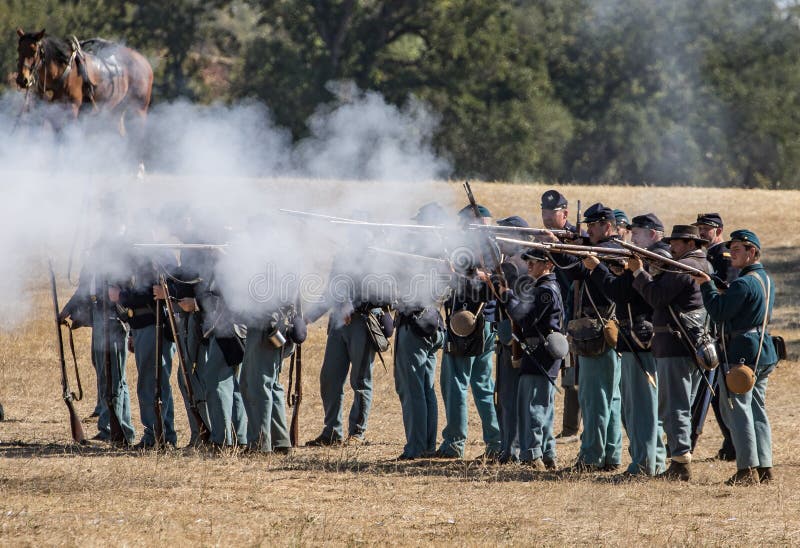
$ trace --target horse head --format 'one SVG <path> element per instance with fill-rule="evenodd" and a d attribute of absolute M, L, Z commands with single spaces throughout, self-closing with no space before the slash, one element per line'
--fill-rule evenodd
<path fill-rule="evenodd" d="M 41 42 L 45 35 L 45 28 L 37 33 L 25 33 L 22 28 L 17 28 L 18 39 L 18 67 L 16 81 L 17 85 L 21 88 L 27 88 L 34 84 L 37 77 L 36 74 L 42 63 L 42 59 Z"/>

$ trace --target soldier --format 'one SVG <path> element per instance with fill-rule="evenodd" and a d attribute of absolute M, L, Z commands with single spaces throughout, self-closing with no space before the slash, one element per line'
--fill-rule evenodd
<path fill-rule="evenodd" d="M 517 411 L 516 404 L 518 383 L 520 374 L 518 367 L 513 366 L 512 323 L 505 305 L 498 302 L 496 354 L 496 376 L 497 410 L 498 421 L 501 433 L 501 448 L 500 463 L 519 461 L 519 448 L 517 428 Z M 525 249 L 504 242 L 499 244 L 503 257 L 502 267 L 509 287 L 514 287 L 519 277 L 527 273 L 527 264 L 521 256 Z M 528 223 L 519 216 L 511 216 L 497 221 L 498 226 L 521 227 L 529 227 Z"/>
<path fill-rule="evenodd" d="M 545 347 L 544 338 L 551 333 L 563 331 L 564 313 L 560 289 L 553 272 L 554 265 L 545 253 L 530 249 L 521 256 L 527 261 L 529 278 L 535 283 L 529 294 L 525 294 L 522 283 L 517 284 L 519 296 L 511 289 L 500 288 L 510 315 L 519 327 L 520 333 L 531 353 L 524 353 L 521 361 L 516 404 L 520 461 L 538 470 L 557 468 L 555 439 L 553 433 L 555 388 L 553 384 L 561 365 L 561 359 L 553 356 Z"/>
<path fill-rule="evenodd" d="M 625 472 L 618 476 L 618 482 L 639 477 L 651 477 L 664 471 L 666 454 L 658 412 L 658 390 L 654 381 L 657 377 L 655 362 L 651 350 L 653 310 L 633 288 L 633 275 L 631 271 L 619 269 L 611 265 L 602 265 L 596 257 L 591 256 L 584 259 L 584 266 L 592 271 L 591 279 L 615 300 L 620 329 L 617 350 L 621 355 L 621 373 L 620 386 L 624 424 L 628 435 L 631 463 Z M 662 241 L 664 226 L 655 214 L 649 213 L 632 218 L 631 229 L 633 244 L 669 256 L 669 247 Z"/>
<path fill-rule="evenodd" d="M 128 327 L 124 322 L 127 318 L 125 310 L 112 301 L 112 287 L 125 284 L 124 279 L 127 273 L 127 246 L 121 237 L 104 237 L 97 241 L 90 251 L 80 275 L 77 290 L 60 312 L 60 320 L 71 319 L 74 327 L 82 325 L 92 325 L 91 345 L 92 353 L 92 362 L 96 365 L 98 396 L 100 411 L 98 418 L 98 433 L 93 439 L 107 441 L 110 435 L 110 416 L 107 398 L 106 358 L 108 356 L 112 378 L 110 399 L 115 407 L 114 411 L 122 430 L 122 445 L 131 446 L 135 440 L 135 431 L 132 423 L 129 391 L 126 379 L 126 372 Z M 104 317 L 104 310 L 108 312 L 108 317 Z M 109 290 L 105 291 L 103 286 L 108 286 Z M 110 345 L 106 349 L 106 339 Z"/>
<path fill-rule="evenodd" d="M 174 426 L 174 407 L 170 379 L 175 348 L 168 325 L 163 301 L 164 295 L 158 279 L 166 273 L 157 271 L 156 264 L 167 273 L 173 273 L 178 263 L 174 255 L 169 251 L 160 252 L 156 251 L 149 254 L 139 253 L 133 258 L 132 275 L 133 283 L 127 286 L 114 285 L 109 288 L 109 294 L 112 302 L 126 308 L 131 331 L 138 375 L 137 394 L 144 433 L 135 448 L 140 449 L 154 448 L 156 444 L 155 432 L 156 414 L 155 410 L 156 392 L 156 366 L 160 367 L 162 412 L 164 443 L 176 447 L 177 436 Z M 160 336 L 161 356 L 156 356 L 157 343 L 156 314 L 160 315 L 162 330 Z"/>
<path fill-rule="evenodd" d="M 273 262 L 268 270 L 269 274 L 263 287 L 250 286 L 245 302 L 229 297 L 235 304 L 234 311 L 242 315 L 246 323 L 247 331 L 240 380 L 240 386 L 247 418 L 247 451 L 291 455 L 292 447 L 286 413 L 285 392 L 279 378 L 283 360 L 291 355 L 296 345 L 304 342 L 307 334 L 307 326 L 302 314 L 299 285 L 295 284 L 284 284 L 285 280 L 296 279 L 294 272 L 290 270 L 294 265 L 284 262 L 285 256 L 278 254 L 272 257 Z M 286 228 L 275 224 L 269 218 L 258 216 L 249 220 L 246 237 L 250 243 L 258 242 L 268 236 L 278 242 L 288 240 L 291 235 Z"/>
<path fill-rule="evenodd" d="M 571 359 L 575 356 L 570 355 L 564 360 L 561 375 L 561 384 L 564 394 L 562 425 L 562 431 L 555 436 L 558 443 L 568 443 L 577 442 L 581 423 L 581 411 L 578 396 L 577 378 L 578 374 L 578 364 Z M 548 190 L 541 196 L 541 215 L 544 227 L 553 230 L 566 230 L 575 232 L 577 228 L 568 221 L 569 212 L 567 199 L 559 192 L 555 190 Z M 571 320 L 574 306 L 572 282 L 561 269 L 556 269 L 555 274 L 560 288 L 565 309 L 565 326 Z M 584 232 L 582 236 L 589 237 Z"/>
<path fill-rule="evenodd" d="M 344 386 L 349 372 L 351 386 L 354 396 L 348 419 L 348 435 L 345 442 L 349 444 L 364 444 L 372 401 L 373 369 L 377 349 L 370 335 L 368 324 L 368 315 L 373 315 L 381 324 L 385 337 L 390 337 L 393 330 L 392 318 L 388 311 L 393 296 L 379 294 L 382 284 L 373 284 L 378 273 L 375 255 L 367 251 L 369 234 L 356 228 L 351 231 L 346 250 L 335 256 L 329 279 L 329 287 L 325 301 L 307 312 L 306 317 L 309 324 L 330 310 L 326 347 L 320 374 L 320 389 L 324 413 L 324 426 L 321 435 L 305 444 L 309 446 L 324 446 L 340 444 L 343 440 L 342 409 L 344 398 Z"/>
<path fill-rule="evenodd" d="M 631 242 L 631 223 L 624 211 L 620 209 L 613 209 L 616 222 L 616 229 L 619 238 L 627 242 Z"/>
<path fill-rule="evenodd" d="M 707 259 L 711 265 L 717 278 L 725 283 L 720 285 L 721 291 L 738 277 L 738 269 L 731 266 L 730 252 L 723 241 L 723 222 L 719 213 L 706 213 L 697 215 L 697 220 L 693 225 L 697 226 L 701 236 L 709 241 L 707 249 Z M 703 426 L 701 422 L 705 419 L 709 403 L 713 409 L 716 421 L 723 436 L 723 443 L 717 454 L 718 460 L 733 461 L 736 457 L 735 450 L 730 432 L 722 419 L 720 408 L 718 390 L 712 397 L 705 383 L 701 383 L 692 407 L 692 421 L 693 443 L 695 444 Z M 704 372 L 708 379 L 714 382 L 719 371 Z"/>
<path fill-rule="evenodd" d="M 467 434 L 467 391 L 470 387 L 482 425 L 485 448 L 484 458 L 495 459 L 500 457 L 501 440 L 494 400 L 494 381 L 492 377 L 492 363 L 496 301 L 492 296 L 490 286 L 475 276 L 474 270 L 481 264 L 487 264 L 494 260 L 489 255 L 488 245 L 495 245 L 493 241 L 480 240 L 467 243 L 464 249 L 471 252 L 473 265 L 461 269 L 460 276 L 455 278 L 456 286 L 451 297 L 445 304 L 447 335 L 443 354 L 440 381 L 447 422 L 442 433 L 443 439 L 436 455 L 441 458 L 463 458 Z M 477 322 L 471 334 L 464 336 L 457 336 L 452 328 L 451 318 L 458 312 L 468 312 L 475 315 Z M 491 213 L 483 206 L 477 207 L 480 218 L 476 219 L 474 208 L 467 206 L 458 213 L 462 225 L 476 223 L 491 224 Z"/>
<path fill-rule="evenodd" d="M 727 363 L 721 364 L 726 380 L 719 384 L 722 417 L 730 429 L 736 452 L 737 471 L 726 483 L 730 485 L 750 485 L 773 480 L 771 430 L 765 407 L 767 381 L 779 358 L 766 328 L 774 303 L 774 284 L 761 263 L 761 244 L 756 234 L 749 230 L 735 230 L 727 244 L 731 254 L 731 266 L 741 271 L 725 293 L 720 293 L 708 276 L 696 275 L 694 280 L 701 285 L 703 302 L 713 320 L 724 323 L 723 354 Z M 737 386 L 736 375 L 742 375 L 750 381 L 749 386 Z"/>
<path fill-rule="evenodd" d="M 397 270 L 399 286 L 395 322 L 395 363 L 394 370 L 395 388 L 400 400 L 406 441 L 400 460 L 408 460 L 434 456 L 436 447 L 438 408 L 434 386 L 435 380 L 436 356 L 444 341 L 444 322 L 438 310 L 440 303 L 436 300 L 443 295 L 435 285 L 436 279 L 431 279 L 432 269 L 421 263 L 416 263 Z M 414 219 L 420 225 L 441 225 L 447 220 L 447 213 L 438 203 L 432 202 L 421 207 Z M 418 239 L 414 243 L 414 251 L 433 256 L 442 255 L 443 249 L 441 242 L 424 242 Z M 420 285 L 413 281 L 423 278 L 431 283 L 429 292 L 420 292 Z"/>
<path fill-rule="evenodd" d="M 618 469 L 621 463 L 621 398 L 619 389 L 620 373 L 620 358 L 613 345 L 606 338 L 603 326 L 614 317 L 614 301 L 591 277 L 591 273 L 576 256 L 563 255 L 555 262 L 572 281 L 583 281 L 579 304 L 580 314 L 572 320 L 584 319 L 579 323 L 591 326 L 589 330 L 577 337 L 571 332 L 574 340 L 584 340 L 584 344 L 575 344 L 581 363 L 581 379 L 578 390 L 580 405 L 583 412 L 584 429 L 581 438 L 581 446 L 576 463 L 565 471 L 578 473 L 601 470 L 610 471 Z M 583 221 L 587 224 L 588 239 L 594 246 L 617 248 L 616 221 L 612 210 L 601 203 L 596 203 L 586 210 Z"/>
<path fill-rule="evenodd" d="M 239 385 L 241 367 L 244 351 L 244 343 L 235 329 L 232 312 L 228 308 L 216 283 L 216 265 L 220 256 L 216 250 L 198 250 L 186 249 L 181 252 L 180 277 L 193 283 L 178 284 L 176 291 L 184 329 L 182 340 L 185 346 L 185 355 L 190 369 L 197 406 L 210 431 L 210 443 L 217 447 L 247 444 L 247 420 Z M 204 238 L 195 229 L 187 234 L 181 234 L 181 239 L 187 243 L 203 243 Z M 197 426 L 190 412 L 190 424 L 194 444 L 197 434 Z"/>
<path fill-rule="evenodd" d="M 653 317 L 654 332 L 652 348 L 658 374 L 659 412 L 667 437 L 671 460 L 669 468 L 658 476 L 670 480 L 690 481 L 691 477 L 691 403 L 696 393 L 701 377 L 697 366 L 694 361 L 694 351 L 684 337 L 678 336 L 683 328 L 677 325 L 672 317 L 679 318 L 682 313 L 693 314 L 702 314 L 702 300 L 698 284 L 688 274 L 673 270 L 666 270 L 656 278 L 644 270 L 642 261 L 635 256 L 628 261 L 627 268 L 633 272 L 634 278 L 633 286 L 654 310 Z M 665 239 L 675 260 L 704 271 L 710 271 L 702 245 L 707 241 L 700 237 L 697 227 L 689 225 L 675 225 L 670 236 Z"/>

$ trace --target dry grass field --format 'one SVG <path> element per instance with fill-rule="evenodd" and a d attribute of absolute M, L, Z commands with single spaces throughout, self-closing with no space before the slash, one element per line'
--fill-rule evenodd
<path fill-rule="evenodd" d="M 366 446 L 329 449 L 300 448 L 289 458 L 178 450 L 162 453 L 114 450 L 97 441 L 84 448 L 71 445 L 66 409 L 62 402 L 49 298 L 44 276 L 36 277 L 35 314 L 21 329 L 0 335 L 0 399 L 8 417 L 0 425 L 0 545 L 100 545 L 425 544 L 430 543 L 563 545 L 567 544 L 658 545 L 800 544 L 800 439 L 797 425 L 800 339 L 800 232 L 800 193 L 689 188 L 593 187 L 572 186 L 561 189 L 572 202 L 579 197 L 585 207 L 597 200 L 624 209 L 630 216 L 654 210 L 667 225 L 692 222 L 699 211 L 720 211 L 729 229 L 748 226 L 758 233 L 765 247 L 765 262 L 777 283 L 778 299 L 772 330 L 786 337 L 792 357 L 772 374 L 767 399 L 773 430 L 777 482 L 751 489 L 726 487 L 723 483 L 736 465 L 713 460 L 721 439 L 711 417 L 696 453 L 695 479 L 687 485 L 659 481 L 621 485 L 604 482 L 605 473 L 567 481 L 514 466 L 486 465 L 472 460 L 395 462 L 404 445 L 399 403 L 391 372 L 376 364 L 374 404 Z M 538 199 L 546 186 L 497 184 L 474 184 L 475 195 L 498 216 L 520 214 L 539 225 Z M 305 392 L 300 439 L 315 438 L 322 426 L 322 411 L 318 391 L 318 374 L 324 346 L 324 320 L 314 325 L 305 351 Z M 89 368 L 87 331 L 78 331 L 78 343 L 86 396 L 77 406 L 81 415 L 89 415 L 94 404 L 94 377 Z M 483 453 L 478 416 L 472 408 L 468 456 Z M 569 464 L 577 454 L 577 444 L 558 445 L 560 463 Z M 187 442 L 186 415 L 176 413 L 180 447 Z M 59 281 L 62 300 L 72 291 L 64 278 Z M 136 386 L 132 356 L 128 368 L 128 384 Z M 132 403 L 137 433 L 141 433 L 136 399 Z M 85 423 L 88 436 L 95 434 L 93 423 Z M 555 419 L 560 426 L 560 404 Z"/>

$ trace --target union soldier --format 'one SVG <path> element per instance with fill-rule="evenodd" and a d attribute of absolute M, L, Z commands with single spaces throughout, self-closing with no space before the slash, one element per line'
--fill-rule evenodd
<path fill-rule="evenodd" d="M 460 269 L 462 275 L 454 278 L 456 285 L 451 298 L 445 303 L 447 334 L 442 360 L 440 381 L 447 422 L 442 432 L 443 440 L 436 454 L 441 458 L 463 458 L 467 434 L 467 390 L 471 388 L 476 407 L 481 421 L 485 446 L 485 458 L 499 459 L 501 444 L 500 433 L 494 401 L 494 381 L 492 375 L 492 362 L 494 334 L 493 323 L 495 318 L 496 302 L 491 293 L 490 285 L 475 276 L 478 265 L 493 261 L 486 246 L 495 245 L 493 241 L 478 241 L 464 246 L 473 253 L 472 264 Z M 455 313 L 473 313 L 478 321 L 470 335 L 459 336 L 453 331 L 450 319 Z M 476 219 L 472 206 L 465 206 L 458 215 L 462 225 L 474 223 L 491 224 L 491 215 L 488 209 L 482 206 L 477 207 L 480 218 Z"/>
<path fill-rule="evenodd" d="M 286 286 L 282 283 L 291 273 L 289 264 L 278 263 L 286 257 L 277 254 L 274 258 L 275 271 L 270 271 L 263 288 L 249 288 L 247 302 L 236 301 L 236 308 L 244 308 L 239 312 L 244 318 L 247 330 L 240 381 L 240 386 L 247 418 L 247 449 L 253 452 L 290 454 L 292 450 L 285 405 L 285 392 L 279 378 L 283 360 L 291 355 L 296 345 L 304 342 L 307 334 L 306 324 L 300 308 L 300 287 Z M 277 241 L 288 240 L 289 234 L 283 232 L 268 219 L 259 217 L 249 220 L 247 236 L 254 242 L 268 235 Z"/>
<path fill-rule="evenodd" d="M 216 267 L 219 257 L 217 251 L 185 249 L 181 251 L 181 264 L 179 273 L 175 278 L 182 278 L 185 283 L 177 283 L 176 294 L 181 311 L 182 341 L 198 410 L 210 431 L 210 442 L 215 446 L 247 445 L 247 419 L 239 384 L 244 343 L 235 329 L 233 313 L 228 308 L 216 282 Z M 203 243 L 210 238 L 201 235 L 196 226 L 190 232 L 178 234 L 185 243 Z M 198 426 L 190 412 L 189 421 L 192 434 L 192 444 L 196 441 Z"/>
<path fill-rule="evenodd" d="M 664 471 L 666 454 L 658 412 L 658 389 L 654 381 L 657 377 L 655 361 L 651 351 L 653 331 L 652 322 L 653 310 L 633 287 L 633 275 L 631 271 L 608 265 L 604 265 L 595 257 L 591 256 L 584 259 L 584 265 L 592 271 L 591 278 L 615 300 L 620 329 L 617 350 L 621 355 L 621 371 L 620 388 L 622 400 L 623 423 L 628 434 L 631 463 L 625 472 L 619 476 L 619 481 L 640 476 L 653 476 Z M 631 225 L 632 239 L 635 245 L 669 256 L 669 247 L 662 241 L 664 226 L 654 213 L 633 217 Z"/>
<path fill-rule="evenodd" d="M 669 468 L 658 476 L 671 480 L 689 481 L 691 477 L 691 405 L 701 379 L 699 370 L 694 361 L 694 351 L 680 334 L 683 328 L 675 324 L 673 317 L 680 319 L 681 314 L 704 314 L 699 286 L 687 273 L 667 269 L 657 277 L 644 270 L 642 261 L 634 255 L 627 264 L 634 276 L 633 286 L 653 309 L 654 333 L 652 347 L 658 375 L 659 413 L 667 438 L 671 460 Z M 711 270 L 701 245 L 706 242 L 699 234 L 697 227 L 689 225 L 675 225 L 670 236 L 663 239 L 670 245 L 670 250 L 675 260 L 704 271 Z"/>
<path fill-rule="evenodd" d="M 616 222 L 616 230 L 619 238 L 627 242 L 631 242 L 631 223 L 624 211 L 620 209 L 613 209 Z"/>
<path fill-rule="evenodd" d="M 726 363 L 721 364 L 725 380 L 719 383 L 722 418 L 730 429 L 736 452 L 737 472 L 726 482 L 730 485 L 749 485 L 773 480 L 771 430 L 765 407 L 767 380 L 777 363 L 778 356 L 766 327 L 772 312 L 775 294 L 774 285 L 760 261 L 761 255 L 761 241 L 751 230 L 735 230 L 726 244 L 731 253 L 731 266 L 740 270 L 739 275 L 724 293 L 720 293 L 708 276 L 695 275 L 695 281 L 701 284 L 703 302 L 713 320 L 724 323 L 723 354 Z M 746 374 L 752 384 L 744 387 L 736 386 L 735 374 Z"/>
<path fill-rule="evenodd" d="M 594 329 L 585 339 L 586 343 L 578 348 L 581 365 L 578 393 L 583 416 L 584 428 L 581 438 L 581 446 L 576 463 L 566 471 L 578 473 L 595 470 L 617 470 L 621 463 L 621 398 L 619 389 L 620 373 L 620 358 L 615 349 L 605 338 L 603 329 Z M 573 320 L 587 318 L 586 323 L 599 328 L 614 317 L 614 302 L 577 257 L 563 254 L 556 263 L 571 280 L 583 282 L 580 299 L 580 315 Z M 594 246 L 616 248 L 616 220 L 612 210 L 601 203 L 596 203 L 586 210 L 583 221 L 587 226 L 589 240 Z"/>
<path fill-rule="evenodd" d="M 124 309 L 113 302 L 111 288 L 128 283 L 125 278 L 130 274 L 127 264 L 127 245 L 121 236 L 102 237 L 90 250 L 80 276 L 77 290 L 60 312 L 60 319 L 71 319 L 73 328 L 89 324 L 92 328 L 91 344 L 92 361 L 96 368 L 99 412 L 97 425 L 98 433 L 93 439 L 108 441 L 110 433 L 110 415 L 107 402 L 106 351 L 108 354 L 112 378 L 111 399 L 115 408 L 114 412 L 120 424 L 125 445 L 132 445 L 135 440 L 135 432 L 131 418 L 130 396 L 125 373 L 127 357 L 128 319 Z M 106 327 L 108 331 L 109 348 L 106 348 Z M 108 311 L 108 317 L 104 317 L 103 310 Z M 109 287 L 108 293 L 104 289 L 104 285 Z"/>
<path fill-rule="evenodd" d="M 135 448 L 140 449 L 152 448 L 156 445 L 155 432 L 156 367 L 160 367 L 163 430 L 165 443 L 175 447 L 177 443 L 177 436 L 174 426 L 174 406 L 170 382 L 175 347 L 167 320 L 163 290 L 158 282 L 164 272 L 158 272 L 155 265 L 171 274 L 177 266 L 175 256 L 169 251 L 154 251 L 148 254 L 136 253 L 132 260 L 132 283 L 127 285 L 114 285 L 109 288 L 109 294 L 112 302 L 126 308 L 133 341 L 134 353 L 138 374 L 137 393 L 140 410 L 140 417 L 144 430 L 142 437 Z M 156 313 L 160 316 L 159 320 L 164 328 L 160 334 L 161 355 L 156 357 Z"/>
<path fill-rule="evenodd" d="M 537 469 L 557 469 L 556 446 L 553 430 L 555 389 L 553 384 L 561 365 L 561 359 L 553 357 L 545 347 L 544 338 L 552 332 L 562 332 L 564 313 L 560 290 L 553 271 L 554 266 L 549 257 L 540 251 L 530 250 L 521 255 L 527 262 L 528 280 L 533 282 L 533 287 L 528 289 L 529 294 L 525 294 L 524 285 L 520 281 L 516 284 L 519 295 L 512 289 L 505 290 L 504 298 L 508 312 L 519 327 L 521 335 L 531 352 L 523 354 L 520 366 L 516 404 L 520 461 Z"/>
<path fill-rule="evenodd" d="M 498 421 L 501 433 L 501 448 L 500 463 L 519 461 L 519 448 L 517 428 L 517 410 L 516 406 L 517 392 L 520 373 L 518 367 L 514 367 L 512 346 L 512 324 L 506 305 L 498 302 L 496 356 L 496 376 L 497 410 Z M 515 287 L 518 279 L 528 271 L 527 263 L 521 256 L 525 248 L 503 242 L 499 244 L 503 257 L 502 267 L 509 287 Z M 521 227 L 529 227 L 528 223 L 519 216 L 511 216 L 497 221 L 498 226 Z"/>
<path fill-rule="evenodd" d="M 320 374 L 320 390 L 324 413 L 324 426 L 321 435 L 305 444 L 309 446 L 325 446 L 339 444 L 345 441 L 349 444 L 364 443 L 372 401 L 373 387 L 373 369 L 377 350 L 371 338 L 368 323 L 368 315 L 373 315 L 380 323 L 385 336 L 391 336 L 393 329 L 392 319 L 388 311 L 393 295 L 381 294 L 383 284 L 375 283 L 375 277 L 379 274 L 376 255 L 367 251 L 369 234 L 355 228 L 350 234 L 347 249 L 336 256 L 330 273 L 328 290 L 324 302 L 307 312 L 306 319 L 310 324 L 330 310 L 326 347 Z M 348 419 L 348 437 L 344 440 L 342 418 L 342 408 L 344 400 L 344 387 L 348 374 L 354 396 Z"/>
<path fill-rule="evenodd" d="M 723 222 L 719 213 L 706 213 L 697 215 L 697 221 L 693 224 L 697 226 L 701 236 L 709 241 L 706 253 L 717 279 L 726 283 L 720 285 L 722 290 L 737 278 L 738 270 L 731 265 L 730 252 L 723 241 Z M 731 461 L 735 460 L 736 455 L 730 431 L 722 419 L 718 391 L 712 396 L 705 383 L 701 383 L 692 408 L 693 448 L 696 443 L 710 402 L 717 423 L 723 436 L 723 443 L 717 454 L 717 459 Z M 703 373 L 714 384 L 719 371 L 711 371 Z"/>
<path fill-rule="evenodd" d="M 574 364 L 571 355 L 564 361 L 561 376 L 561 383 L 564 393 L 562 424 L 562 431 L 555 436 L 559 443 L 577 442 L 581 423 L 581 411 L 578 396 L 577 376 L 578 368 L 577 360 Z M 541 216 L 544 227 L 553 230 L 562 230 L 577 231 L 576 227 L 570 223 L 568 218 L 569 212 L 567 199 L 558 191 L 552 189 L 545 192 L 541 198 Z M 572 282 L 562 270 L 556 269 L 555 274 L 560 288 L 565 309 L 565 325 L 571 320 L 574 306 L 572 286 Z M 582 236 L 588 236 L 585 232 Z"/>
<path fill-rule="evenodd" d="M 417 458 L 434 456 L 436 447 L 438 408 L 434 386 L 435 382 L 436 356 L 444 341 L 444 322 L 438 310 L 440 300 L 444 293 L 435 285 L 437 280 L 430 275 L 435 271 L 420 264 L 412 264 L 397 270 L 399 286 L 395 320 L 395 363 L 394 370 L 395 388 L 400 400 L 406 441 L 400 460 L 412 460 Z M 447 218 L 447 212 L 437 203 L 433 202 L 422 206 L 413 220 L 420 224 L 442 224 Z M 417 237 L 413 242 L 414 251 L 432 256 L 441 255 L 443 248 L 440 242 L 423 241 Z M 424 295 L 419 284 L 415 282 L 425 278 L 430 284 L 429 290 Z"/>

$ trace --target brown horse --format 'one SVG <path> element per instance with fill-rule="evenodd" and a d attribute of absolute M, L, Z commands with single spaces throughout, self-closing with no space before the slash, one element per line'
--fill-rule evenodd
<path fill-rule="evenodd" d="M 146 58 L 132 49 L 100 39 L 94 39 L 79 43 L 74 37 L 69 44 L 57 38 L 45 35 L 45 30 L 35 33 L 27 33 L 18 28 L 18 70 L 16 82 L 20 88 L 34 91 L 41 98 L 67 105 L 72 118 L 77 119 L 81 111 L 90 111 L 109 115 L 118 125 L 119 133 L 124 136 L 126 132 L 126 117 L 131 113 L 137 122 L 137 140 L 143 139 L 143 127 L 151 97 L 153 78 L 152 68 Z"/>

